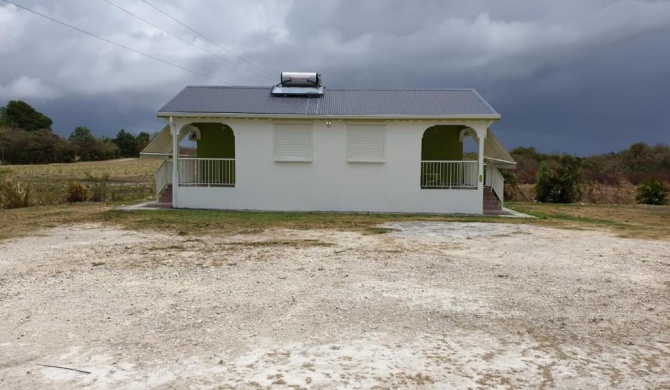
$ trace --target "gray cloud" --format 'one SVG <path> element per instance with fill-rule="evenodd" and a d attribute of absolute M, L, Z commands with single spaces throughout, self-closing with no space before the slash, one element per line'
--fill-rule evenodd
<path fill-rule="evenodd" d="M 233 84 L 248 85 L 276 84 L 280 70 L 318 70 L 329 87 L 411 88 L 475 87 L 504 115 L 495 127 L 506 146 L 533 145 L 542 150 L 583 154 L 623 149 L 633 142 L 670 143 L 670 129 L 664 121 L 667 83 L 670 75 L 670 17 L 670 1 L 601 0 L 530 1 L 522 0 L 421 1 L 373 0 L 283 1 L 279 0 L 227 1 L 222 2 L 158 0 L 152 2 L 222 45 L 267 70 L 273 76 L 267 76 L 244 63 L 139 1 L 113 0 L 117 4 L 241 66 L 235 66 L 211 56 L 133 18 L 102 1 L 81 2 L 70 0 L 54 3 L 35 0 L 16 2 L 133 48 Z M 0 57 L 3 63 L 0 75 L 0 101 L 23 98 L 52 117 L 58 132 L 68 134 L 76 125 L 87 125 L 97 133 L 114 134 L 121 128 L 136 132 L 157 130 L 162 122 L 155 120 L 155 111 L 186 84 L 217 84 L 218 82 L 182 71 L 91 38 L 10 6 L 0 6 Z"/>

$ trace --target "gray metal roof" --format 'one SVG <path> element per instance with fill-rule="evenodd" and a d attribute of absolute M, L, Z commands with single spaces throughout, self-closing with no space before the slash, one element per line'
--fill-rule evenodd
<path fill-rule="evenodd" d="M 411 89 L 389 90 L 339 89 L 327 89 L 322 97 L 273 96 L 269 87 L 187 86 L 158 111 L 158 116 L 169 114 L 234 114 L 292 116 L 318 116 L 335 117 L 339 116 L 362 117 L 499 117 L 498 113 L 473 89 Z"/>

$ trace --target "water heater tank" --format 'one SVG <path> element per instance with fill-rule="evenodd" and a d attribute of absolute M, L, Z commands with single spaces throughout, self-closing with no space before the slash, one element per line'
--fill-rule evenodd
<path fill-rule="evenodd" d="M 321 87 L 321 75 L 315 72 L 281 72 L 281 85 L 285 87 Z"/>

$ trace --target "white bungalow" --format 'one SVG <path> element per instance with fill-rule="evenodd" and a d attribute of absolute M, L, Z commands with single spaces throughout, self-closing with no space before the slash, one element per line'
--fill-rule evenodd
<path fill-rule="evenodd" d="M 157 157 L 166 159 L 156 174 L 156 193 L 175 208 L 242 210 L 420 213 L 457 213 L 474 214 L 499 213 L 503 200 L 503 177 L 498 169 L 515 167 L 515 163 L 491 132 L 490 126 L 501 117 L 474 89 L 413 89 L 395 90 L 327 89 L 321 85 L 321 76 L 315 73 L 282 73 L 281 83 L 273 87 L 188 86 L 157 112 L 169 123 L 142 153 L 143 158 Z M 197 142 L 196 156 L 180 156 L 180 141 L 188 136 Z M 464 139 L 473 138 L 477 152 L 476 160 L 464 159 Z"/>

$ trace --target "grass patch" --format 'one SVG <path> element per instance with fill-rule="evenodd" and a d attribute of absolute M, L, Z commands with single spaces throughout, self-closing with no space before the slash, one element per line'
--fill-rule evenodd
<path fill-rule="evenodd" d="M 376 227 L 369 227 L 364 230 L 364 234 L 369 235 L 374 235 L 385 234 L 396 231 L 400 231 L 397 229 L 390 228 Z"/>
<path fill-rule="evenodd" d="M 41 206 L 18 209 L 0 210 L 0 239 L 4 239 L 23 236 L 40 229 L 57 227 L 65 224 L 94 222 L 99 220 L 99 216 L 112 208 L 112 206 L 97 203 L 99 204 L 68 204 Z"/>
<path fill-rule="evenodd" d="M 22 236 L 43 228 L 48 228 L 71 223 L 102 223 L 119 226 L 134 230 L 148 230 L 170 232 L 176 235 L 228 235 L 232 234 L 251 235 L 270 229 L 293 229 L 297 230 L 326 229 L 361 232 L 365 234 L 383 234 L 391 230 L 375 226 L 387 222 L 414 221 L 492 222 L 528 222 L 524 219 L 506 220 L 494 217 L 481 217 L 391 214 L 393 215 L 372 214 L 312 213 L 252 212 L 233 212 L 202 210 L 174 210 L 122 211 L 115 209 L 119 204 L 89 203 L 79 203 L 34 207 L 10 210 L 0 210 L 0 239 Z"/>
<path fill-rule="evenodd" d="M 230 235 L 234 234 L 254 235 L 269 229 L 293 229 L 297 230 L 326 229 L 360 232 L 364 234 L 384 234 L 393 230 L 377 227 L 384 222 L 425 221 L 520 223 L 559 228 L 612 231 L 622 237 L 658 239 L 670 239 L 670 206 L 622 205 L 613 206 L 599 205 L 563 204 L 506 203 L 506 207 L 538 217 L 533 219 L 506 218 L 483 216 L 451 216 L 394 214 L 294 213 L 268 212 L 235 212 L 200 210 L 173 210 L 125 211 L 115 210 L 118 204 L 80 203 L 7 210 L 0 210 L 0 240 L 32 233 L 39 229 L 59 226 L 64 224 L 93 222 L 121 226 L 134 230 L 149 230 L 167 232 L 177 235 Z M 261 242 L 253 245 L 281 245 L 281 243 Z"/>
<path fill-rule="evenodd" d="M 100 221 L 121 224 L 131 229 L 140 230 L 155 230 L 181 232 L 188 232 L 192 234 L 251 234 L 269 229 L 293 229 L 297 230 L 328 229 L 344 231 L 357 231 L 369 234 L 383 234 L 393 230 L 375 226 L 387 222 L 412 221 L 446 221 L 493 222 L 501 219 L 493 217 L 483 217 L 394 214 L 390 215 L 380 214 L 313 213 L 255 212 L 242 212 L 199 210 L 111 211 L 99 215 Z"/>
<path fill-rule="evenodd" d="M 670 239 L 670 206 L 629 205 L 572 204 L 507 203 L 506 206 L 520 212 L 538 217 L 539 221 L 533 223 L 556 227 L 578 229 L 596 229 L 612 231 L 622 237 L 637 238 Z"/>

